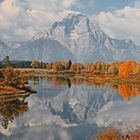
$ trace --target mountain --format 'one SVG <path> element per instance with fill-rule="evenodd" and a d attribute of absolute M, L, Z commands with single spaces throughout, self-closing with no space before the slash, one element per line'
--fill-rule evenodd
<path fill-rule="evenodd" d="M 85 15 L 77 13 L 70 13 L 69 15 L 65 17 L 62 21 L 56 22 L 50 27 L 50 29 L 38 33 L 30 40 L 21 44 L 20 46 L 18 43 L 18 47 L 13 47 L 13 53 L 10 53 L 12 59 L 28 60 L 37 59 L 37 60 L 51 62 L 49 61 L 62 60 L 71 59 L 76 62 L 80 62 L 84 63 L 101 60 L 106 62 L 111 61 L 120 61 L 128 59 L 133 59 L 139 61 L 140 61 L 139 55 L 140 53 L 140 47 L 136 46 L 131 40 L 120 40 L 114 39 L 108 36 L 100 27 L 97 21 L 92 19 L 92 20 Z"/>
<path fill-rule="evenodd" d="M 108 92 L 108 88 L 104 87 L 99 90 L 99 88 L 93 88 L 89 86 L 85 85 L 75 86 L 77 85 L 72 85 L 71 88 L 64 91 L 60 94 L 52 99 L 48 99 L 47 104 L 48 107 L 50 111 L 53 115 L 60 116 L 60 118 L 63 118 L 67 124 L 73 124 L 73 123 L 77 124 L 82 123 L 86 121 L 92 121 L 96 116 L 96 115 L 101 108 L 108 103 L 112 101 L 123 100 L 121 96 L 119 95 L 116 94 L 118 93 L 111 94 Z"/>
<path fill-rule="evenodd" d="M 49 39 L 40 39 L 32 41 L 29 41 L 24 43 L 23 42 L 21 46 L 15 49 L 14 50 L 11 56 L 11 59 L 20 60 L 34 60 L 32 59 L 39 60 L 45 62 L 49 62 L 59 60 L 67 60 L 71 59 L 72 61 L 76 61 L 75 60 L 72 54 L 57 41 L 58 40 L 51 39 L 47 38 Z"/>

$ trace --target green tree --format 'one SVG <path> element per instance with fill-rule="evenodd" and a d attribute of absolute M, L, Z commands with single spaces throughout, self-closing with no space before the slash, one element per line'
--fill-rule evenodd
<path fill-rule="evenodd" d="M 5 56 L 2 63 L 4 63 L 2 64 L 6 67 L 10 66 L 10 60 L 9 56 Z"/>
<path fill-rule="evenodd" d="M 71 68 L 72 62 L 73 61 L 69 60 L 68 65 L 68 70 Z"/>

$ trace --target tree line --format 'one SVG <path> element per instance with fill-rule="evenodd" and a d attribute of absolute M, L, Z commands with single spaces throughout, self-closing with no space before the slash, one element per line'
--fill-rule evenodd
<path fill-rule="evenodd" d="M 133 60 L 129 60 L 121 62 L 115 62 L 115 61 L 107 63 L 101 61 L 89 63 L 88 64 L 74 63 L 72 64 L 71 60 L 67 61 L 57 61 L 50 63 L 49 62 L 46 66 L 46 69 L 55 71 L 59 71 L 70 70 L 76 73 L 85 73 L 102 74 L 109 74 L 118 75 L 123 77 L 124 76 L 140 76 L 140 64 Z"/>
<path fill-rule="evenodd" d="M 140 64 L 133 60 L 128 60 L 120 62 L 113 61 L 108 63 L 103 62 L 101 61 L 93 62 L 85 64 L 77 63 L 72 63 L 72 61 L 71 60 L 65 61 L 55 61 L 50 63 L 46 63 L 40 62 L 36 60 L 28 61 L 10 61 L 10 60 L 9 56 L 6 56 L 0 64 L 1 69 L 3 67 L 11 66 L 14 68 L 35 68 L 33 69 L 40 68 L 44 68 L 48 70 L 52 70 L 57 72 L 60 71 L 64 71 L 68 70 L 76 73 L 80 73 L 85 72 L 85 73 L 102 74 L 112 74 L 122 76 L 133 76 L 140 75 Z"/>
<path fill-rule="evenodd" d="M 35 60 L 31 61 L 11 61 L 9 56 L 5 56 L 4 58 L 0 63 L 0 68 L 7 68 L 5 67 L 12 66 L 14 68 L 45 68 L 46 67 L 46 63 L 40 62 Z"/>

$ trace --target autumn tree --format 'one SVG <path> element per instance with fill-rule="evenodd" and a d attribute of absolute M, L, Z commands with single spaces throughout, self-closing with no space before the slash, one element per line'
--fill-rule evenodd
<path fill-rule="evenodd" d="M 52 65 L 54 64 L 51 63 L 49 64 L 47 64 L 46 67 L 47 70 L 51 70 L 52 69 Z"/>
<path fill-rule="evenodd" d="M 76 64 L 72 64 L 71 69 L 74 71 L 78 72 L 82 70 L 84 68 L 83 65 L 79 63 L 74 63 Z"/>
<path fill-rule="evenodd" d="M 61 64 L 63 65 L 64 69 L 64 70 L 68 70 L 69 68 L 69 62 L 67 61 L 62 61 Z M 70 64 L 70 66 L 71 66 L 71 65 Z"/>
<path fill-rule="evenodd" d="M 2 70 L 2 81 L 4 85 L 9 86 L 16 87 L 20 85 L 24 85 L 27 81 L 26 76 L 20 71 L 14 70 L 12 67 L 8 67 Z"/>
<path fill-rule="evenodd" d="M 96 62 L 95 65 L 95 70 L 105 70 L 106 68 L 106 64 L 104 62 L 100 61 L 98 62 Z"/>
<path fill-rule="evenodd" d="M 55 61 L 54 63 L 53 61 L 52 68 L 52 69 L 56 71 L 60 71 L 67 70 L 69 67 L 69 62 L 65 61 Z"/>
<path fill-rule="evenodd" d="M 119 62 L 111 62 L 107 64 L 106 68 L 108 73 L 118 75 L 120 64 Z"/>
<path fill-rule="evenodd" d="M 91 72 L 95 71 L 96 67 L 95 63 L 89 63 L 84 65 L 84 70 L 88 71 L 86 72 Z"/>
<path fill-rule="evenodd" d="M 119 76 L 125 77 L 126 76 L 134 76 L 138 71 L 138 64 L 135 62 L 137 61 L 129 60 L 127 61 L 126 61 L 122 63 L 121 64 L 119 70 Z"/>
<path fill-rule="evenodd" d="M 135 75 L 140 76 L 140 64 L 137 64 L 136 67 L 134 74 Z"/>
<path fill-rule="evenodd" d="M 57 65 L 56 69 L 59 71 L 61 71 L 65 70 L 65 66 L 64 65 L 60 63 L 61 64 Z"/>
<path fill-rule="evenodd" d="M 38 68 L 39 66 L 39 62 L 35 60 L 33 60 L 31 64 L 31 67 L 34 68 Z"/>

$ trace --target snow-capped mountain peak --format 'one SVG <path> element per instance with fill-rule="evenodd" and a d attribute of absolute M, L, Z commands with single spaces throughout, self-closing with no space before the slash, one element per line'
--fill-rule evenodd
<path fill-rule="evenodd" d="M 80 13 L 69 13 L 62 21 L 58 21 L 53 24 L 50 28 L 45 30 L 38 33 L 29 41 L 21 44 L 22 47 L 18 47 L 16 50 L 16 54 L 18 55 L 17 53 L 18 51 L 20 55 L 18 56 L 11 54 L 12 59 L 32 59 L 36 59 L 42 61 L 52 61 L 56 60 L 61 57 L 61 60 L 65 60 L 65 58 L 75 60 L 74 61 L 85 63 L 93 61 L 122 61 L 128 59 L 133 59 L 139 61 L 140 61 L 139 55 L 140 51 L 140 48 L 133 43 L 132 41 L 128 40 L 121 40 L 113 39 L 106 34 L 100 27 L 98 21 L 97 23 L 96 19 L 91 19 L 85 15 L 84 15 Z M 65 52 L 60 55 L 54 48 L 54 44 L 57 49 Z M 51 54 L 49 54 L 48 53 L 50 49 L 51 49 Z M 28 54 L 29 53 L 32 55 L 28 56 Z M 70 54 L 68 55 L 66 57 L 66 54 Z M 44 55 L 48 54 L 48 56 Z M 70 57 L 68 58 L 68 56 L 72 56 Z M 35 51 L 38 50 L 38 52 Z M 39 54 L 40 56 L 37 55 Z"/>

